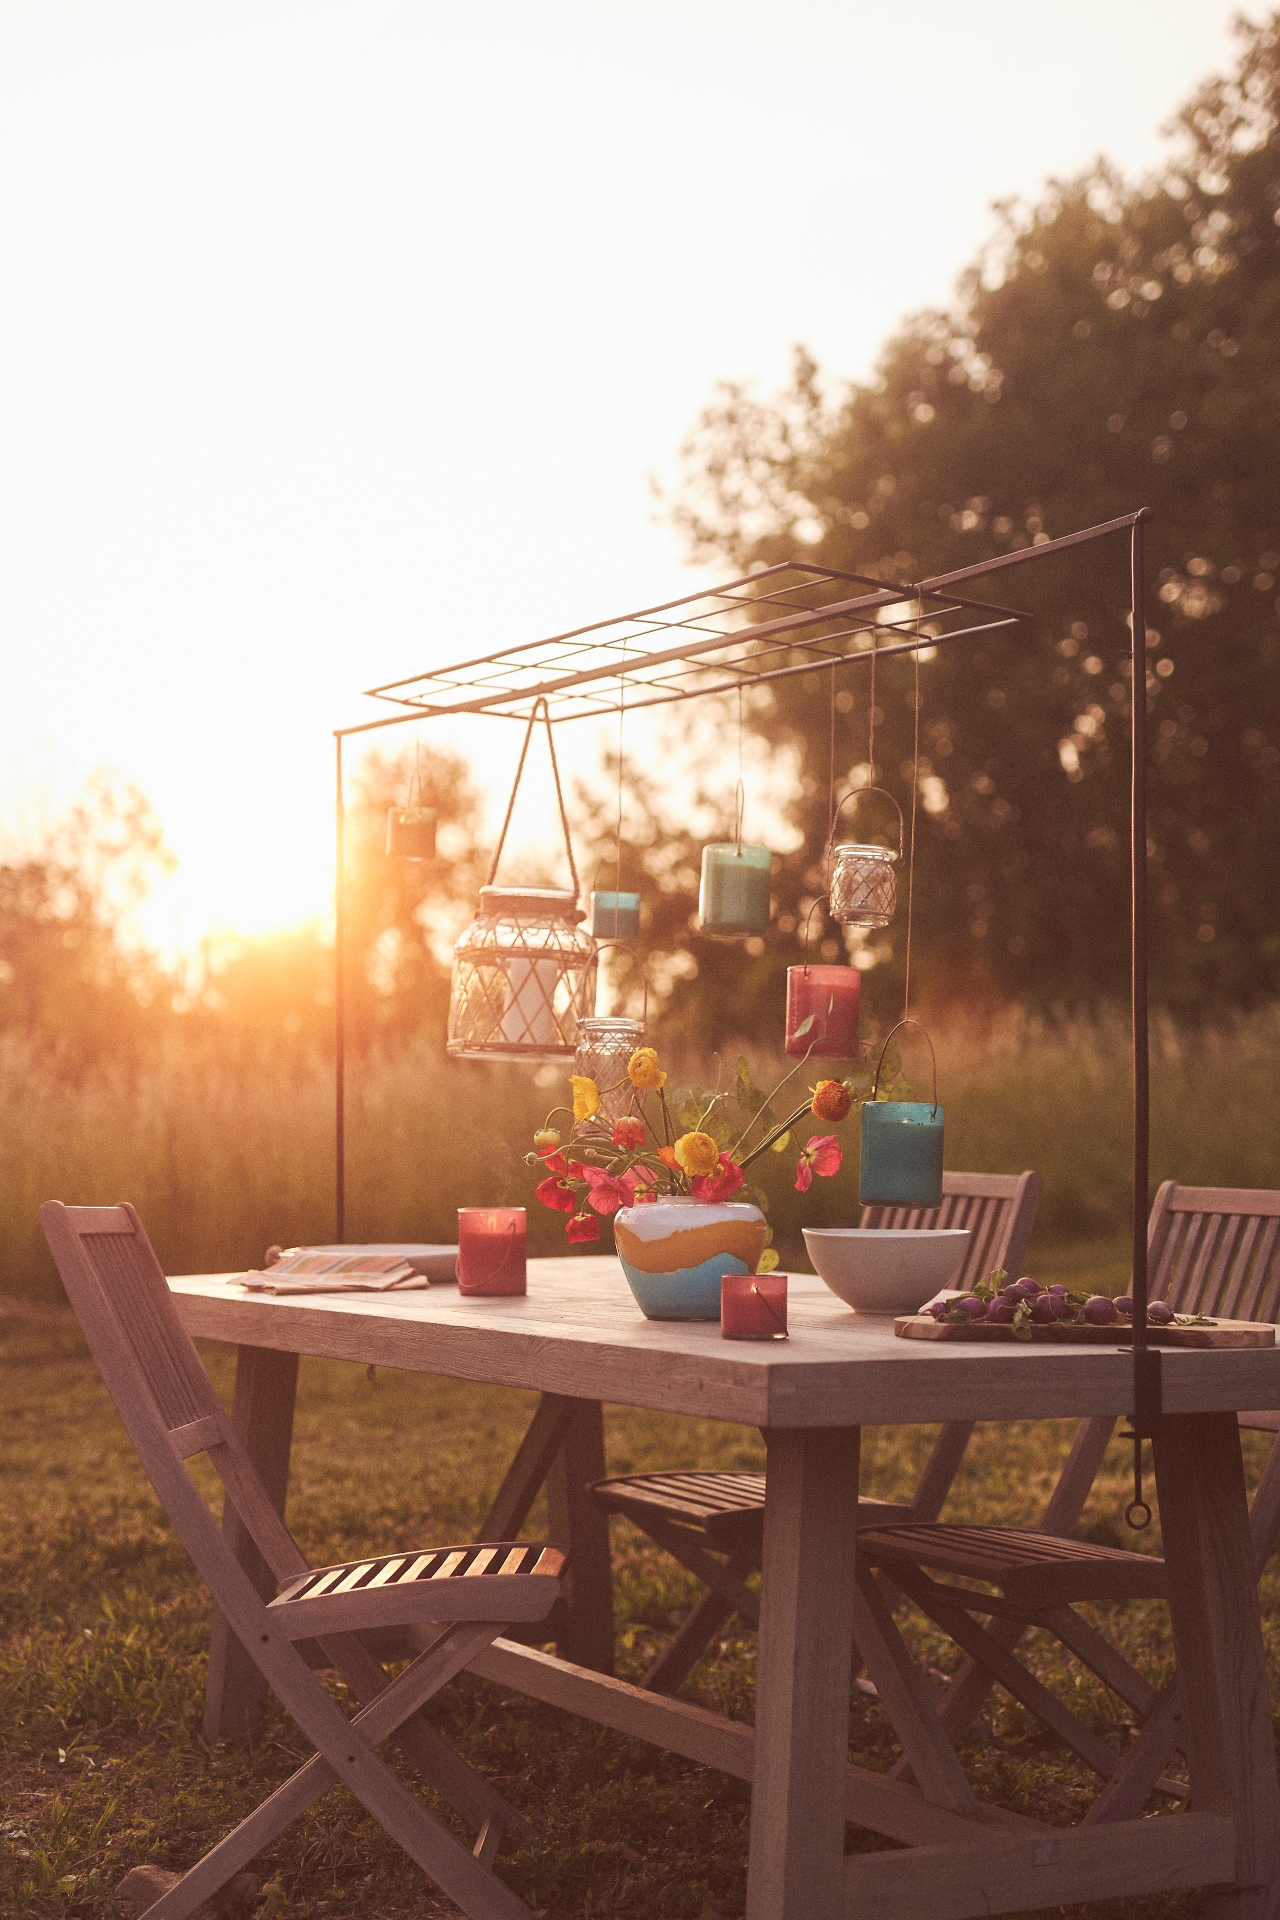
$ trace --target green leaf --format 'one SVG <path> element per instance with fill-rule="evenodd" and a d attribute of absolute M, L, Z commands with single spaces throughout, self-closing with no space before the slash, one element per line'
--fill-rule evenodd
<path fill-rule="evenodd" d="M 1023 1300 L 1018 1305 L 1011 1324 L 1013 1335 L 1016 1339 L 1029 1342 L 1031 1338 L 1031 1309 L 1029 1301 Z"/>
<path fill-rule="evenodd" d="M 782 1133 L 772 1145 L 770 1150 L 779 1154 L 785 1151 L 790 1143 L 792 1137 L 790 1131 Z"/>
<path fill-rule="evenodd" d="M 760 1257 L 757 1269 L 758 1273 L 766 1273 L 776 1270 L 779 1264 L 779 1257 L 775 1249 L 767 1245 Z"/>
<path fill-rule="evenodd" d="M 793 1038 L 803 1037 L 815 1025 L 815 1016 L 811 1014 L 793 1030 Z"/>

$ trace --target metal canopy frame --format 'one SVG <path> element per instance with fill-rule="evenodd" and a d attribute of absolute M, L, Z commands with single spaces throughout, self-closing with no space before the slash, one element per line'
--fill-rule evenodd
<path fill-rule="evenodd" d="M 1131 993 L 1133 1053 L 1133 1205 L 1132 1209 L 1134 1434 L 1150 1438 L 1161 1404 L 1159 1349 L 1149 1347 L 1147 1332 L 1147 1218 L 1149 1179 L 1149 1094 L 1144 529 L 1152 511 L 1145 507 L 1107 522 L 910 584 L 786 561 L 708 590 L 368 689 L 367 695 L 398 710 L 336 731 L 336 1205 L 338 1242 L 345 1235 L 345 836 L 342 744 L 351 736 L 424 719 L 471 713 L 527 722 L 536 702 L 545 702 L 553 722 L 603 716 L 756 687 L 779 679 L 910 654 L 1001 632 L 1028 632 L 1035 621 L 1029 612 L 958 594 L 957 587 L 1115 535 L 1128 534 L 1131 649 L 1130 737 Z"/>

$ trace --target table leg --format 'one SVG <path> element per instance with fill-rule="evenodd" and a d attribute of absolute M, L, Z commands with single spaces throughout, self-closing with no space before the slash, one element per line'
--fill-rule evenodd
<path fill-rule="evenodd" d="M 770 1430 L 768 1450 L 747 1907 L 748 1920 L 837 1920 L 844 1908 L 843 1859 L 859 1454 L 859 1429 Z"/>
<path fill-rule="evenodd" d="M 1203 1911 L 1217 1920 L 1276 1920 L 1280 1913 L 1280 1795 L 1257 1593 L 1257 1572 L 1251 1543 L 1237 1419 L 1231 1412 L 1165 1418 L 1160 1423 L 1154 1449 L 1177 1666 L 1184 1703 L 1192 1803 L 1197 1812 L 1225 1815 L 1234 1822 L 1236 1889 L 1211 1896 Z"/>
<path fill-rule="evenodd" d="M 613 1673 L 615 1643 L 608 1517 L 590 1495 L 590 1484 L 605 1477 L 602 1407 L 596 1400 L 570 1401 L 562 1431 L 562 1438 L 547 1479 L 551 1538 L 567 1542 L 570 1552 L 563 1624 L 557 1646 L 561 1658 L 606 1674 Z"/>
<path fill-rule="evenodd" d="M 232 1422 L 275 1509 L 283 1516 L 285 1510 L 299 1355 L 243 1346 L 238 1351 Z M 221 1614 L 215 1612 L 211 1638 L 203 1731 L 207 1740 L 255 1735 L 261 1726 L 266 1683 Z M 277 1584 L 230 1500 L 224 1500 L 223 1531 L 231 1550 L 265 1600 L 274 1597 Z"/>

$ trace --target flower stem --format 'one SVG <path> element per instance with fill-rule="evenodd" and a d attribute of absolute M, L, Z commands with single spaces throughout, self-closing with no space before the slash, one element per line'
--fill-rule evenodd
<path fill-rule="evenodd" d="M 738 1163 L 743 1170 L 772 1145 L 778 1139 L 788 1132 L 804 1114 L 810 1110 L 810 1103 L 806 1101 L 800 1105 L 790 1117 L 772 1129 L 765 1139 Z"/>

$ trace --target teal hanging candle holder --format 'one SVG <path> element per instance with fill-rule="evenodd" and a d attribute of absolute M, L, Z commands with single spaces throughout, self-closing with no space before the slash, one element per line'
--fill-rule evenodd
<path fill-rule="evenodd" d="M 932 1041 L 923 1026 L 913 1019 L 904 1019 L 887 1034 L 877 1063 L 871 1098 L 862 1105 L 859 1198 L 861 1204 L 929 1208 L 941 1206 L 944 1141 L 944 1113 L 937 1100 L 937 1067 Z M 878 1101 L 878 1078 L 889 1042 L 902 1026 L 916 1026 L 929 1044 L 933 1073 L 933 1102 Z"/>

